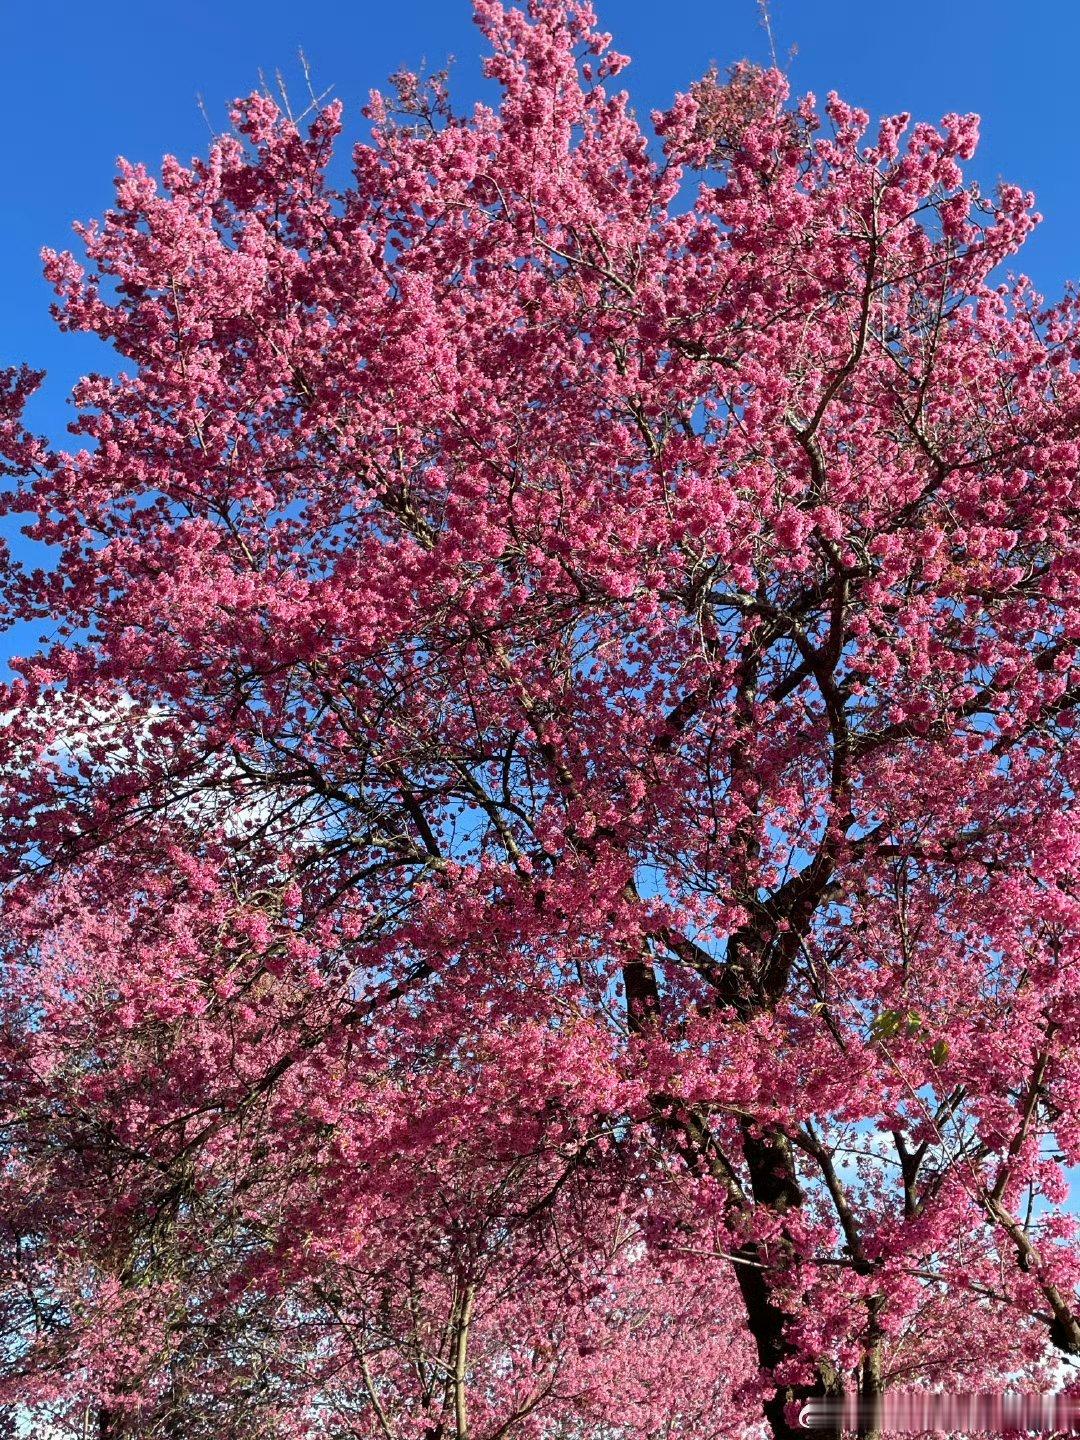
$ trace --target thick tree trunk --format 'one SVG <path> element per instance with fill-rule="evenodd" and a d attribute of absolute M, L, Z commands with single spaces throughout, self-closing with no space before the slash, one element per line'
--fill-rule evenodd
<path fill-rule="evenodd" d="M 882 1334 L 879 1316 L 884 1303 L 882 1296 L 873 1296 L 868 1302 L 869 1322 L 866 1348 L 860 1372 L 860 1392 L 861 1408 L 860 1423 L 857 1433 L 864 1440 L 881 1440 L 881 1401 L 884 1391 L 882 1356 Z"/>
<path fill-rule="evenodd" d="M 97 1440 L 131 1440 L 132 1433 L 129 1421 L 123 1414 L 110 1407 L 104 1406 L 98 1410 Z"/>
<path fill-rule="evenodd" d="M 786 1326 L 793 1318 L 776 1302 L 767 1264 L 755 1245 L 747 1245 L 739 1255 L 735 1268 L 749 1329 L 754 1339 L 760 1365 L 772 1372 L 795 1352 L 784 1334 Z M 743 1126 L 743 1150 L 755 1203 L 780 1216 L 800 1207 L 805 1199 L 798 1181 L 791 1143 L 781 1132 L 755 1133 L 748 1124 Z M 798 1423 L 797 1409 L 810 1398 L 842 1394 L 840 1379 L 830 1361 L 821 1361 L 818 1366 L 819 1378 L 812 1384 L 778 1386 L 764 1406 L 765 1417 L 776 1440 L 792 1440 L 807 1433 Z M 840 1428 L 814 1432 L 823 1440 L 839 1440 Z"/>

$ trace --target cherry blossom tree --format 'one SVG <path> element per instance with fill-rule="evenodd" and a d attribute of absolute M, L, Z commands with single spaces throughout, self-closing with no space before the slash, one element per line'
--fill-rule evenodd
<path fill-rule="evenodd" d="M 837 97 L 791 101 L 783 74 L 744 65 L 700 79 L 645 131 L 612 80 L 626 65 L 579 0 L 474 1 L 499 102 L 455 112 L 443 77 L 397 76 L 394 96 L 373 95 L 347 183 L 330 177 L 339 107 L 297 121 L 257 94 L 203 160 L 121 167 L 114 210 L 80 232 L 84 258 L 47 253 L 59 324 L 107 340 L 124 368 L 76 387 L 75 450 L 27 434 L 19 415 L 39 376 L 9 372 L 0 409 L 12 511 L 57 557 L 47 572 L 7 565 L 4 613 L 50 630 L 3 697 L 4 1399 L 76 1434 L 448 1437 L 793 1434 L 793 1405 L 813 1393 L 1044 1377 L 1047 1354 L 1080 1355 L 1080 1274 L 1066 1168 L 1080 1163 L 1076 742 L 1080 301 L 1047 302 L 1006 268 L 1036 220 L 1029 195 L 965 180 L 977 119 L 869 121 Z"/>

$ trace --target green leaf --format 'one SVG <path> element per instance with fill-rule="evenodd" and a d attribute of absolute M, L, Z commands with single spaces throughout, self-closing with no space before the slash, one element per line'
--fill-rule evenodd
<path fill-rule="evenodd" d="M 903 1018 L 897 1010 L 885 1010 L 873 1020 L 871 1027 L 873 1035 L 878 1039 L 889 1039 L 896 1035 L 900 1029 Z"/>

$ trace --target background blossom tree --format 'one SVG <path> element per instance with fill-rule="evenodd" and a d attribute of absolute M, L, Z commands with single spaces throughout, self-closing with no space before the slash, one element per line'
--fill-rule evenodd
<path fill-rule="evenodd" d="M 86 261 L 48 254 L 60 325 L 108 340 L 127 368 L 76 387 L 78 450 L 55 451 L 20 426 L 32 374 L 9 374 L 0 419 L 16 509 L 57 556 L 47 574 L 8 567 L 6 613 L 55 628 L 47 648 L 22 662 L 3 702 L 5 1397 L 81 1434 L 484 1437 L 594 1433 L 791 1434 L 791 1403 L 815 1392 L 1040 1375 L 1046 1353 L 1079 1354 L 1078 1267 L 1065 1168 L 1080 1162 L 1077 1098 L 1077 488 L 1080 333 L 1075 294 L 1052 306 L 1003 269 L 1034 224 L 1030 196 L 965 183 L 977 120 L 869 122 L 835 96 L 790 102 L 783 75 L 743 65 L 693 84 L 645 133 L 612 78 L 625 67 L 586 3 L 475 1 L 500 102 L 456 114 L 443 81 L 398 76 L 396 100 L 374 95 L 347 184 L 329 178 L 337 106 L 301 128 L 263 96 L 249 97 L 205 160 L 120 169 L 115 209 L 81 232 Z"/>

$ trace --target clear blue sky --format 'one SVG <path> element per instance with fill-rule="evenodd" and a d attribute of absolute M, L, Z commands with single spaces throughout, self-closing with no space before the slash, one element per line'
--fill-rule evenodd
<path fill-rule="evenodd" d="M 40 277 L 39 248 L 69 244 L 71 220 L 96 216 L 108 205 L 115 156 L 154 163 L 168 150 L 184 158 L 205 148 L 209 133 L 195 101 L 201 92 L 216 127 L 224 128 L 226 101 L 257 86 L 259 71 L 282 69 L 296 94 L 302 89 L 296 49 L 304 47 L 319 88 L 328 86 L 347 103 L 346 134 L 361 132 L 358 110 L 371 89 L 402 64 L 436 66 L 455 55 L 454 87 L 460 102 L 478 94 L 480 37 L 472 23 L 469 0 L 141 0 L 0 0 L 5 45 L 0 70 L 7 114 L 0 141 L 4 197 L 0 249 L 0 364 L 23 359 L 50 372 L 46 388 L 31 414 L 36 426 L 59 438 L 67 418 L 65 396 L 78 373 L 107 366 L 97 340 L 58 335 L 48 315 L 49 292 Z M 773 29 L 780 54 L 798 46 L 790 71 L 796 90 L 837 91 L 877 115 L 904 109 L 934 121 L 949 109 L 982 114 L 984 142 L 974 169 L 985 185 L 1003 176 L 1035 191 L 1046 220 L 1025 251 L 1024 268 L 1048 295 L 1080 271 L 1080 147 L 1076 144 L 1076 68 L 1080 45 L 1080 5 L 1073 0 L 911 0 L 901 6 L 874 0 L 772 0 Z M 635 63 L 624 77 L 643 116 L 716 62 L 769 58 L 756 0 L 599 0 L 600 17 Z M 11 651 L 0 636 L 0 655 Z"/>

